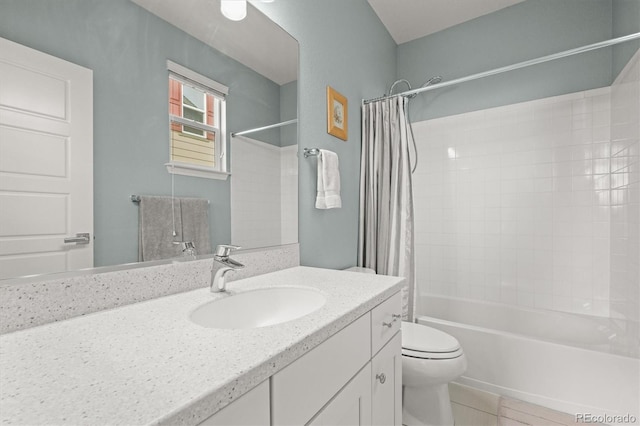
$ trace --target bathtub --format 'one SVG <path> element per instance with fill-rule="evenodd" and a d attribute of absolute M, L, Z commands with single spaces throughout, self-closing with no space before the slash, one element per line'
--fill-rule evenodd
<path fill-rule="evenodd" d="M 458 339 L 468 358 L 468 370 L 456 382 L 502 395 L 572 414 L 587 413 L 599 416 L 608 416 L 609 422 L 613 423 L 611 416 L 632 415 L 640 425 L 640 358 L 615 354 L 620 333 L 611 321 L 585 316 L 520 308 L 494 303 L 428 295 L 420 298 L 417 319 L 419 323 L 444 331 Z"/>

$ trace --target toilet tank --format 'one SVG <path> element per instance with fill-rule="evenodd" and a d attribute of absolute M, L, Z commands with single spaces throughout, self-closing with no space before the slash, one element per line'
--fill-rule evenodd
<path fill-rule="evenodd" d="M 372 270 L 374 269 L 363 267 L 354 266 L 352 267 L 344 269 L 347 271 L 356 272 L 358 272 L 372 274 L 376 274 L 376 271 Z"/>

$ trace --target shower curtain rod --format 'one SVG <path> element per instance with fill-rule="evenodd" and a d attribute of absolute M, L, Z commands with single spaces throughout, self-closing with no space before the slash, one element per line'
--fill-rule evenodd
<path fill-rule="evenodd" d="M 291 124 L 297 123 L 299 121 L 296 119 L 292 119 L 290 120 L 270 125 L 252 129 L 231 133 L 231 137 L 239 136 L 264 130 L 280 127 Z"/>
<path fill-rule="evenodd" d="M 440 83 L 403 92 L 393 95 L 388 95 L 366 100 L 362 100 L 362 105 L 381 100 L 404 96 L 408 96 L 424 92 L 458 84 L 514 70 L 570 56 L 589 51 L 611 46 L 617 44 L 636 39 L 640 39 L 640 32 L 580 47 L 522 62 L 484 72 L 479 73 L 448 81 L 444 81 Z"/>

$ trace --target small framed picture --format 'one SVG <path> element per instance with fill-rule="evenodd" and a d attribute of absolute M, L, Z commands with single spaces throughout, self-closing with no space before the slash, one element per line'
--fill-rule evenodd
<path fill-rule="evenodd" d="M 327 113 L 328 133 L 345 141 L 348 139 L 348 107 L 347 98 L 342 95 L 329 86 L 327 86 Z"/>

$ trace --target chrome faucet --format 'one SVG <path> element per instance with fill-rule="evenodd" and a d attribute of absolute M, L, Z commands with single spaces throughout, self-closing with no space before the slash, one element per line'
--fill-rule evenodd
<path fill-rule="evenodd" d="M 187 241 L 175 242 L 174 240 L 173 244 L 176 245 L 181 245 L 182 249 L 182 255 L 187 258 L 191 259 L 195 259 L 197 255 L 197 252 L 194 243 L 191 241 Z"/>
<path fill-rule="evenodd" d="M 227 272 L 241 269 L 245 267 L 244 265 L 234 260 L 229 257 L 231 251 L 242 248 L 241 247 L 230 245 L 218 245 L 214 254 L 214 266 L 216 262 L 222 264 L 214 274 L 214 267 L 212 270 L 211 281 L 210 288 L 211 292 L 226 292 L 226 280 L 225 276 Z"/>

